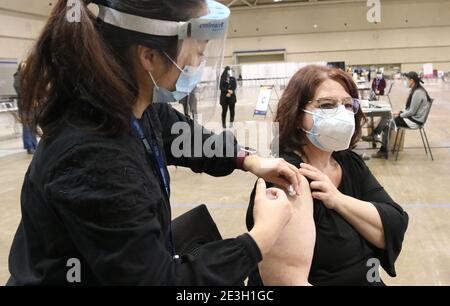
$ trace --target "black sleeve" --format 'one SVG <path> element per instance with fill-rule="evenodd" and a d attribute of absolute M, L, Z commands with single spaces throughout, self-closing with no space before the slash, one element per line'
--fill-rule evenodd
<path fill-rule="evenodd" d="M 232 77 L 230 79 L 230 89 L 234 91 L 236 91 L 237 87 L 237 83 L 236 78 Z"/>
<path fill-rule="evenodd" d="M 96 143 L 91 145 L 83 145 L 63 155 L 50 172 L 45 188 L 46 197 L 53 207 L 66 228 L 68 236 L 100 283 L 104 285 L 232 285 L 241 283 L 262 258 L 256 243 L 247 233 L 242 236 L 205 245 L 196 259 L 182 263 L 174 259 L 167 250 L 158 212 L 161 208 L 161 191 L 157 185 L 157 180 L 142 169 L 146 167 L 142 162 L 138 162 L 136 156 L 114 146 Z"/>
<path fill-rule="evenodd" d="M 233 134 L 227 131 L 220 134 L 215 134 L 204 128 L 196 122 L 180 113 L 167 104 L 160 103 L 155 105 L 162 127 L 162 134 L 165 152 L 168 165 L 172 165 L 186 167 L 197 173 L 205 173 L 217 177 L 229 175 L 237 168 L 236 159 L 239 146 Z M 204 152 L 204 147 L 212 149 Z"/>
<path fill-rule="evenodd" d="M 390 276 L 395 277 L 396 273 L 394 264 L 401 251 L 404 236 L 408 226 L 409 216 L 388 194 L 373 175 L 362 159 L 355 153 L 352 153 L 356 165 L 359 169 L 361 176 L 360 184 L 362 198 L 359 200 L 370 202 L 375 206 L 381 218 L 383 226 L 386 246 L 385 250 L 379 250 L 379 258 L 384 269 Z"/>
<path fill-rule="evenodd" d="M 246 226 L 248 231 L 252 230 L 254 226 L 254 222 L 253 213 L 255 199 L 256 193 L 256 182 L 250 196 L 248 210 L 247 208 L 246 221 Z M 274 187 L 274 184 L 267 182 L 266 183 L 266 188 L 270 188 Z"/>
<path fill-rule="evenodd" d="M 386 80 L 382 79 L 380 83 L 380 87 L 382 87 L 379 89 L 384 91 L 385 90 L 387 85 Z"/>
<path fill-rule="evenodd" d="M 226 77 L 221 77 L 220 82 L 220 91 L 223 92 L 227 92 L 229 88 L 229 84 L 226 81 Z"/>

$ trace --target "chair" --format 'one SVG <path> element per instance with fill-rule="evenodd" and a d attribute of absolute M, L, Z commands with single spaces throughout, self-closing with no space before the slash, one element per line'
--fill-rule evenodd
<path fill-rule="evenodd" d="M 390 83 L 388 91 L 383 95 L 379 95 L 377 96 L 378 98 L 381 97 L 387 97 L 388 100 L 391 107 L 392 107 L 392 103 L 391 101 L 390 94 L 391 94 L 394 83 L 394 81 L 390 81 Z"/>
<path fill-rule="evenodd" d="M 428 151 L 430 154 L 431 160 L 434 161 L 434 158 L 429 143 L 425 129 L 425 125 L 426 123 L 432 107 L 434 100 L 432 99 L 430 103 L 430 106 L 428 111 L 426 115 L 424 124 L 415 129 L 402 127 L 399 127 L 395 139 L 392 152 L 396 157 L 396 162 L 398 159 L 401 144 L 403 139 L 405 135 L 406 130 L 419 130 L 426 155 L 428 156 Z"/>

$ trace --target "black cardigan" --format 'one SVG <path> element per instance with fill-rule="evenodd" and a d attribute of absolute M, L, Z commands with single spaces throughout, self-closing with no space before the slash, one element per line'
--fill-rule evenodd
<path fill-rule="evenodd" d="M 363 201 L 371 202 L 379 212 L 384 229 L 386 245 L 385 250 L 381 250 L 372 245 L 359 234 L 356 229 L 335 211 L 325 207 L 321 201 L 314 200 L 314 218 L 316 229 L 316 241 L 313 259 L 309 277 L 309 282 L 314 285 L 379 285 L 383 283 L 369 283 L 366 276 L 373 265 L 367 266 L 368 260 L 372 258 L 378 258 L 383 269 L 391 276 L 396 276 L 394 264 L 401 250 L 403 240 L 408 224 L 408 215 L 387 193 L 372 174 L 361 158 L 355 153 L 351 151 L 340 151 L 332 155 L 342 168 L 342 179 L 339 190 L 344 194 Z M 297 168 L 303 161 L 294 153 L 285 153 L 279 155 Z M 247 215 L 247 226 L 250 230 L 253 226 L 254 191 L 253 190 Z M 256 269 L 250 278 L 249 284 L 256 285 L 263 285 L 257 270 Z"/>
<path fill-rule="evenodd" d="M 156 171 L 149 160 L 139 140 L 129 133 L 113 138 L 93 135 L 79 128 L 66 126 L 52 141 L 44 139 L 40 144 L 26 174 L 21 196 L 22 218 L 13 242 L 9 259 L 11 276 L 7 285 L 68 285 L 66 275 L 69 269 L 66 265 L 69 259 L 75 258 L 81 261 L 81 285 L 240 285 L 262 258 L 256 243 L 247 233 L 237 238 L 206 244 L 195 259 L 174 260 L 168 242 L 171 218 L 169 202 L 165 196 Z M 153 126 L 160 144 L 164 146 L 168 164 L 190 167 L 194 172 L 204 172 L 216 176 L 227 175 L 235 169 L 235 158 L 176 158 L 171 155 L 170 146 L 176 136 L 169 134 L 173 123 L 183 121 L 198 129 L 202 128 L 166 104 L 157 104 L 148 108 L 140 121 L 146 132 Z M 225 137 L 236 153 L 237 144 L 233 137 L 223 134 L 209 137 Z"/>
<path fill-rule="evenodd" d="M 224 75 L 221 77 L 220 84 L 220 88 L 221 94 L 220 99 L 220 103 L 223 107 L 224 106 L 237 103 L 236 91 L 237 87 L 237 82 L 235 78 L 233 77 L 228 77 Z M 230 97 L 227 97 L 228 90 L 232 90 L 233 92 Z"/>

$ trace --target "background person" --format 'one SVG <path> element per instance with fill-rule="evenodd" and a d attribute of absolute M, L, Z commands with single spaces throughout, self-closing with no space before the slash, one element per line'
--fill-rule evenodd
<path fill-rule="evenodd" d="M 23 131 L 22 135 L 23 145 L 28 154 L 33 155 L 37 147 L 37 142 L 38 144 L 36 133 L 36 129 L 28 124 L 23 123 Z M 22 80 L 22 72 L 25 67 L 25 63 L 21 62 L 18 67 L 17 71 L 14 75 L 14 81 L 13 85 L 17 94 L 17 104 L 20 114 L 22 105 L 21 99 L 22 101 L 22 88 L 21 84 Z"/>
<path fill-rule="evenodd" d="M 231 67 L 227 66 L 221 76 L 220 81 L 220 88 L 221 94 L 220 99 L 220 103 L 222 107 L 222 126 L 225 130 L 226 126 L 226 122 L 228 109 L 230 110 L 230 128 L 232 128 L 234 123 L 235 115 L 235 105 L 237 101 L 236 95 L 237 83 L 236 78 L 233 77 Z"/>
<path fill-rule="evenodd" d="M 395 126 L 398 127 L 402 127 L 416 129 L 423 125 L 425 122 L 426 117 L 430 109 L 432 100 L 426 90 L 422 85 L 424 83 L 420 78 L 417 73 L 413 71 L 405 74 L 406 81 L 406 85 L 411 89 L 405 107 L 402 111 L 393 113 Z M 394 125 L 390 124 L 391 120 L 387 118 L 383 118 L 374 131 L 374 138 L 379 140 L 381 138 L 382 144 L 378 152 L 371 156 L 375 158 L 386 158 L 387 154 L 387 142 L 389 133 L 389 129 L 394 129 Z"/>
<path fill-rule="evenodd" d="M 386 81 L 384 78 L 383 74 L 379 72 L 380 73 L 377 73 L 376 77 L 373 81 L 372 84 L 372 89 L 374 93 L 378 96 L 383 95 L 385 94 L 386 84 L 387 86 Z"/>

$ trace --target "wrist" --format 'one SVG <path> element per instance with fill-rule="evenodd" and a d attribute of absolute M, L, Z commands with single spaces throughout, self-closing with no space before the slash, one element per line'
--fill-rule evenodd
<path fill-rule="evenodd" d="M 251 171 L 252 168 L 255 163 L 255 159 L 254 158 L 250 158 L 248 157 L 256 156 L 256 150 L 254 150 L 250 148 L 244 147 L 240 147 L 237 153 L 236 158 L 236 163 L 237 169 L 240 169 L 246 171 Z"/>
<path fill-rule="evenodd" d="M 255 226 L 249 233 L 249 234 L 255 242 L 257 245 L 263 258 L 265 257 L 265 255 L 269 253 L 273 246 L 275 241 L 274 238 L 271 237 L 272 233 L 268 233 L 268 232 L 261 229 L 259 227 L 255 225 Z"/>
<path fill-rule="evenodd" d="M 342 209 L 344 209 L 347 202 L 347 196 L 339 192 L 339 193 L 336 197 L 334 208 L 334 210 L 338 212 L 342 211 Z"/>
<path fill-rule="evenodd" d="M 254 168 L 258 161 L 259 157 L 255 155 L 249 155 L 245 156 L 243 161 L 243 165 L 242 167 L 244 171 L 252 172 L 253 173 Z"/>

